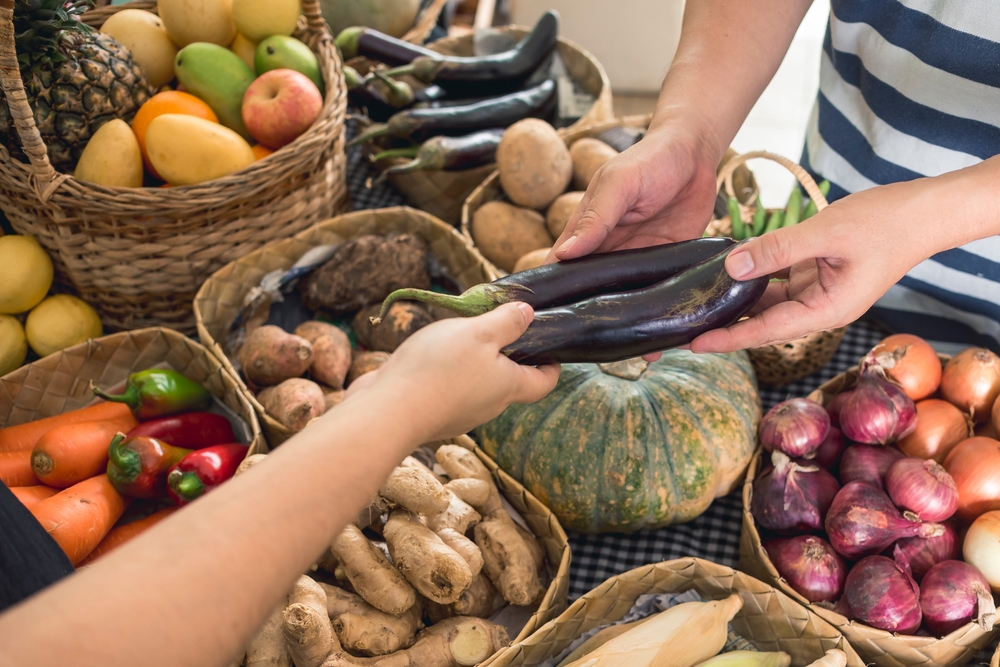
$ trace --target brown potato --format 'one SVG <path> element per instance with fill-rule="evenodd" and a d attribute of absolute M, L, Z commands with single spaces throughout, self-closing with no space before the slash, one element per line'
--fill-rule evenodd
<path fill-rule="evenodd" d="M 597 139 L 591 138 L 582 138 L 573 143 L 570 149 L 573 165 L 573 187 L 579 190 L 586 190 L 597 171 L 609 160 L 620 153 L 609 145 Z"/>
<path fill-rule="evenodd" d="M 535 250 L 530 252 L 521 257 L 516 263 L 512 272 L 516 273 L 543 265 L 546 258 L 552 247 Z"/>
<path fill-rule="evenodd" d="M 352 363 L 346 379 L 347 387 L 359 377 L 367 373 L 377 370 L 389 360 L 390 356 L 388 353 L 381 351 L 375 351 L 371 352 L 355 352 Z"/>
<path fill-rule="evenodd" d="M 551 125 L 539 119 L 530 118 L 519 121 L 506 130 L 498 146 L 496 154 L 501 186 L 509 198 L 517 204 L 536 209 L 544 209 L 566 190 L 573 176 L 573 160 L 561 137 Z"/>
<path fill-rule="evenodd" d="M 572 191 L 559 196 L 549 207 L 546 214 L 546 221 L 547 229 L 554 239 L 558 239 L 563 232 L 570 218 L 578 207 L 585 194 L 585 191 Z"/>
<path fill-rule="evenodd" d="M 256 385 L 275 385 L 287 379 L 301 376 L 309 367 L 313 358 L 313 348 L 309 341 L 299 336 L 288 333 L 276 325 L 265 325 L 253 330 L 247 337 L 239 353 L 239 360 L 247 380 Z"/>
<path fill-rule="evenodd" d="M 420 304 L 413 302 L 394 302 L 379 325 L 374 327 L 370 324 L 370 318 L 378 315 L 381 309 L 381 304 L 374 304 L 359 311 L 351 323 L 357 336 L 359 344 L 368 350 L 393 352 L 413 333 L 434 321 L 429 311 Z"/>
<path fill-rule="evenodd" d="M 333 324 L 312 320 L 303 323 L 296 328 L 295 334 L 309 341 L 313 350 L 313 359 L 309 369 L 312 377 L 331 388 L 342 388 L 351 363 L 352 353 L 351 343 L 346 333 Z"/>
<path fill-rule="evenodd" d="M 501 269 L 508 272 L 512 271 L 518 259 L 533 250 L 551 246 L 552 242 L 541 215 L 534 210 L 518 207 L 505 202 L 493 201 L 485 204 L 474 213 L 471 228 L 471 233 L 476 245 L 485 257 Z"/>
<path fill-rule="evenodd" d="M 322 415 L 325 410 L 325 399 L 322 391 L 316 383 L 303 378 L 292 378 L 272 387 L 262 390 L 257 397 L 263 407 L 276 420 L 294 433 L 300 431 L 313 419 Z"/>

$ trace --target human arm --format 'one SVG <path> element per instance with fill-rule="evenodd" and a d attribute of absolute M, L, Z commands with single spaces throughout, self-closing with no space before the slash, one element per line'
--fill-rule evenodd
<path fill-rule="evenodd" d="M 944 175 L 872 188 L 841 199 L 814 216 L 794 226 L 772 231 L 733 250 L 725 265 L 732 278 L 747 279 L 770 274 L 787 277 L 787 282 L 772 282 L 750 318 L 726 328 L 707 332 L 693 341 L 690 349 L 699 352 L 723 352 L 794 340 L 808 333 L 843 326 L 857 319 L 911 268 L 934 254 L 985 237 L 1000 234 L 1000 202 L 989 194 L 1000 177 L 1000 156 Z"/>
<path fill-rule="evenodd" d="M 776 71 L 812 0 L 733 2 L 729 0 L 701 0 L 687 3 L 679 46 L 664 81 L 650 127 L 641 142 L 609 161 L 593 178 L 582 201 L 555 245 L 549 259 L 569 259 L 595 252 L 684 240 L 700 236 L 710 219 L 715 196 L 715 169 L 748 113 Z"/>
<path fill-rule="evenodd" d="M 497 415 L 509 402 L 538 400 L 555 385 L 559 367 L 532 368 L 516 365 L 498 351 L 522 333 L 531 319 L 529 306 L 510 304 L 478 318 L 445 320 L 420 330 L 397 351 L 368 387 L 355 393 L 253 467 L 95 563 L 0 615 L 0 664 L 49 666 L 219 666 L 236 655 L 268 614 L 339 531 L 368 504 L 389 472 L 418 444 L 461 434 Z"/>

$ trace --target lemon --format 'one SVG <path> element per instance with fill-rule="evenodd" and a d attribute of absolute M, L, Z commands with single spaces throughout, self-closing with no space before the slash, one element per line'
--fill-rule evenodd
<path fill-rule="evenodd" d="M 28 342 L 33 350 L 42 357 L 101 335 L 103 330 L 99 317 L 92 307 L 80 299 L 69 295 L 59 294 L 46 299 L 32 310 L 28 315 L 25 328 Z"/>
<path fill-rule="evenodd" d="M 17 319 L 9 315 L 0 315 L 0 377 L 18 368 L 25 360 L 27 353 L 27 344 L 23 327 Z"/>
<path fill-rule="evenodd" d="M 26 236 L 9 235 L 0 237 L 0 283 L 3 287 L 0 291 L 0 314 L 16 314 L 30 310 L 44 298 L 51 285 L 53 277 L 53 266 L 50 258 L 35 238 Z"/>
<path fill-rule="evenodd" d="M 232 0 L 232 14 L 238 32 L 252 42 L 259 42 L 265 38 L 274 35 L 291 35 L 296 27 L 301 8 L 299 0 Z"/>

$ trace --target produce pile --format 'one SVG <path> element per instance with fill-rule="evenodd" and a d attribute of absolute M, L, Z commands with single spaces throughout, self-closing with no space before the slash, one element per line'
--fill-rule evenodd
<path fill-rule="evenodd" d="M 111 395 L 94 386 L 94 395 L 106 399 L 92 405 L 53 416 L 0 429 L 0 479 L 30 511 L 75 565 L 86 565 L 144 531 L 180 507 L 199 498 L 233 476 L 249 448 L 238 442 L 228 417 L 208 411 L 214 398 L 202 385 L 173 370 L 154 368 L 130 374 L 123 394 Z M 127 509 L 142 519 L 119 523 Z"/>
<path fill-rule="evenodd" d="M 753 483 L 750 511 L 761 533 L 766 556 L 789 586 L 811 602 L 831 607 L 848 618 L 876 628 L 902 634 L 946 635 L 973 621 L 991 631 L 996 613 L 991 591 L 1000 593 L 1000 445 L 995 430 L 1000 423 L 1000 357 L 982 348 L 968 348 L 943 364 L 929 344 L 915 336 L 899 334 L 885 339 L 862 359 L 857 384 L 833 397 L 825 407 L 806 399 L 792 399 L 776 405 L 761 421 L 760 439 L 769 461 Z"/>
<path fill-rule="evenodd" d="M 544 596 L 544 553 L 536 538 L 506 511 L 491 474 L 474 453 L 458 445 L 443 445 L 436 450 L 434 470 L 410 456 L 386 478 L 371 506 L 337 536 L 310 575 L 301 577 L 285 603 L 275 609 L 245 650 L 247 664 L 290 665 L 289 660 L 298 667 L 374 664 L 365 658 L 382 657 L 388 664 L 417 667 L 442 667 L 478 664 L 510 642 L 505 626 L 489 620 L 508 604 L 533 607 Z"/>

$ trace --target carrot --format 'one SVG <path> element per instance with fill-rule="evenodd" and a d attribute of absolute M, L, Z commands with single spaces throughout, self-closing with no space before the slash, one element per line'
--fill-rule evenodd
<path fill-rule="evenodd" d="M 42 485 L 37 486 L 17 487 L 10 488 L 10 491 L 30 510 L 43 500 L 56 494 L 60 490 Z"/>
<path fill-rule="evenodd" d="M 126 432 L 138 424 L 125 404 L 103 401 L 96 404 L 49 417 L 0 429 L 0 452 L 24 451 L 32 449 L 43 434 L 55 427 L 66 424 L 98 420 L 122 419 L 127 421 L 120 430 Z"/>
<path fill-rule="evenodd" d="M 80 566 L 88 565 L 98 558 L 104 555 L 141 534 L 177 510 L 178 506 L 170 506 L 155 513 L 143 519 L 131 522 L 113 529 L 108 534 L 88 556 L 81 562 Z"/>
<path fill-rule="evenodd" d="M 120 430 L 121 420 L 84 422 L 57 426 L 43 435 L 34 446 L 31 455 L 31 466 L 35 475 L 42 483 L 59 488 L 65 488 L 105 471 L 108 463 L 108 451 L 111 441 Z"/>
<path fill-rule="evenodd" d="M 9 487 L 19 487 L 34 486 L 41 483 L 35 476 L 30 465 L 31 451 L 20 451 L 18 452 L 0 452 L 0 481 Z"/>
<path fill-rule="evenodd" d="M 32 509 L 32 513 L 63 550 L 74 565 L 83 560 L 101 541 L 110 531 L 125 509 L 126 501 L 112 486 L 106 475 L 102 474 L 83 481 L 41 502 Z"/>

